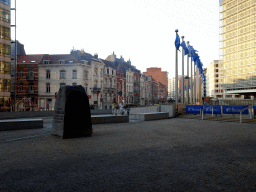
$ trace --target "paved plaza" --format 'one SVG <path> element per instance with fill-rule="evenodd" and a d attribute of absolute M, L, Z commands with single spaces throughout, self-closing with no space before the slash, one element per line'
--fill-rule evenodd
<path fill-rule="evenodd" d="M 50 126 L 47 127 L 47 132 L 36 137 L 29 137 L 17 140 L 12 140 L 0 143 L 0 191 L 100 191 L 237 191 L 256 191 L 256 124 L 241 123 L 180 118 L 173 118 L 163 120 L 142 122 L 134 121 L 129 123 L 93 125 L 93 137 L 69 139 L 64 140 L 51 135 Z"/>

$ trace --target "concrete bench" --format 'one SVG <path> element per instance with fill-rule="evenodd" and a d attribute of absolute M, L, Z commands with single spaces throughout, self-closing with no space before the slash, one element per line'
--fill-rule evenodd
<path fill-rule="evenodd" d="M 121 115 L 92 115 L 91 117 L 93 126 L 95 124 L 100 124 L 117 123 L 125 123 L 129 122 L 129 116 Z"/>
<path fill-rule="evenodd" d="M 154 112 L 150 113 L 141 113 L 135 114 L 135 119 L 137 115 L 139 118 L 139 120 L 147 121 L 154 120 L 166 119 L 169 118 L 169 113 L 167 112 Z"/>
<path fill-rule="evenodd" d="M 32 129 L 43 128 L 43 120 L 41 119 L 11 119 L 9 120 L 0 120 L 0 131 L 16 130 L 25 129 Z"/>

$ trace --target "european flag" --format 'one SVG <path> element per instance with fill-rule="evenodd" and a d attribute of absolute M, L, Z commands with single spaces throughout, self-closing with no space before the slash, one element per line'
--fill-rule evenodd
<path fill-rule="evenodd" d="M 199 52 L 193 48 L 194 47 L 189 45 L 188 48 L 190 58 L 191 57 L 195 56 L 193 55 L 197 53 L 195 52 Z"/>
<path fill-rule="evenodd" d="M 189 54 L 188 47 L 187 49 L 186 44 L 184 40 L 180 45 L 184 50 L 184 53 L 185 55 Z"/>
<path fill-rule="evenodd" d="M 179 49 L 180 45 L 180 39 L 178 34 L 177 33 L 175 41 L 175 45 L 176 49 L 180 51 Z"/>
<path fill-rule="evenodd" d="M 197 59 L 199 59 L 199 57 L 197 53 L 194 53 L 192 57 L 193 57 L 193 61 L 196 62 Z M 195 63 L 195 64 L 196 64 L 197 63 Z"/>

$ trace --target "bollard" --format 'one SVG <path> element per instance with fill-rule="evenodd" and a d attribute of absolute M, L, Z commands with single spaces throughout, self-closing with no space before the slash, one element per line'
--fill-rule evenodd
<path fill-rule="evenodd" d="M 240 111 L 240 123 L 242 123 L 242 111 Z"/>
<path fill-rule="evenodd" d="M 249 110 L 249 119 L 253 119 L 253 107 L 251 105 L 248 110 Z"/>
<path fill-rule="evenodd" d="M 213 116 L 213 106 L 212 108 L 212 118 Z"/>
<path fill-rule="evenodd" d="M 221 112 L 220 116 L 222 117 L 223 111 L 223 106 L 221 106 Z"/>
<path fill-rule="evenodd" d="M 202 110 L 202 120 L 204 120 L 204 113 L 203 109 L 200 109 L 200 113 Z"/>

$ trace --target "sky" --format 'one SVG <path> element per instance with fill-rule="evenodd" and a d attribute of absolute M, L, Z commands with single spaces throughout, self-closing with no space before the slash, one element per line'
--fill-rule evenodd
<path fill-rule="evenodd" d="M 179 37 L 184 36 L 185 42 L 189 41 L 192 46 L 197 50 L 205 69 L 210 62 L 219 59 L 219 0 L 198 0 L 194 1 L 190 0 L 71 0 L 17 0 L 16 7 L 17 8 L 16 15 L 16 36 L 17 40 L 25 46 L 26 54 L 69 54 L 73 48 L 79 50 L 84 49 L 84 51 L 93 55 L 97 53 L 100 58 L 105 59 L 114 52 L 118 58 L 123 57 L 125 61 L 131 60 L 132 65 L 144 73 L 147 67 L 160 67 L 164 71 L 169 72 L 169 78 L 175 76 L 175 47 L 174 43 L 176 35 L 175 29 L 179 30 Z M 178 55 L 179 76 L 181 74 L 181 51 Z M 13 40 L 14 38 L 14 30 L 12 29 L 11 34 Z M 14 11 L 10 16 L 14 19 Z M 187 62 L 187 55 L 185 58 L 185 67 Z M 12 8 L 15 1 L 12 0 Z"/>

